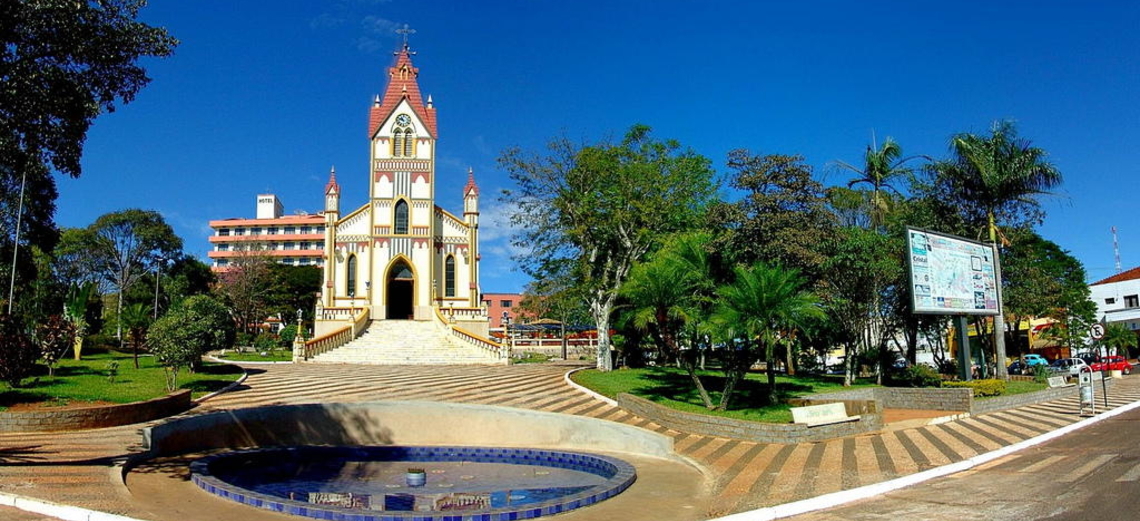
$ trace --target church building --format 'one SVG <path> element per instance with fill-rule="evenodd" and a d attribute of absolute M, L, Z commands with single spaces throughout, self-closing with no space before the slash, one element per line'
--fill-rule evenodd
<path fill-rule="evenodd" d="M 368 202 L 359 208 L 342 211 L 340 203 L 342 188 L 334 169 L 325 188 L 323 285 L 317 309 L 368 308 L 371 320 L 433 320 L 437 309 L 480 309 L 478 231 L 479 191 L 470 168 L 464 184 L 437 176 L 436 151 L 438 136 L 436 112 L 430 95 L 424 102 L 418 83 L 419 70 L 411 63 L 414 54 L 405 42 L 388 71 L 387 90 L 373 101 L 368 120 L 369 153 Z M 436 190 L 463 190 L 463 206 L 461 216 L 435 205 Z M 348 188 L 359 187 L 365 179 L 345 181 Z"/>

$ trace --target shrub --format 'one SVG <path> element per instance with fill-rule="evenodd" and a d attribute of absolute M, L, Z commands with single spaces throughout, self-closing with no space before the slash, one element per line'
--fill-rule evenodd
<path fill-rule="evenodd" d="M 990 379 L 983 379 L 964 382 L 943 382 L 943 387 L 962 388 L 969 388 L 973 390 L 973 397 L 1000 396 L 1006 391 L 1006 383 L 1004 380 Z"/>
<path fill-rule="evenodd" d="M 73 343 L 76 333 L 76 327 L 73 323 L 58 315 L 53 315 L 36 328 L 36 341 L 40 349 L 40 354 L 48 368 L 50 376 L 54 376 L 54 369 L 55 365 L 68 349 L 73 347 Z"/>
<path fill-rule="evenodd" d="M 119 369 L 119 364 L 116 360 L 112 360 L 106 364 L 107 377 L 109 383 L 114 383 L 118 375 Z"/>
<path fill-rule="evenodd" d="M 256 336 L 253 343 L 253 347 L 259 352 L 273 349 L 278 347 L 279 340 L 277 336 L 271 333 L 263 332 Z"/>
<path fill-rule="evenodd" d="M 1046 383 L 1049 377 L 1052 376 L 1052 373 L 1047 365 L 1043 364 L 1033 365 L 1033 378 L 1035 382 L 1040 383 Z"/>
<path fill-rule="evenodd" d="M 294 324 L 290 324 L 283 328 L 279 335 L 279 345 L 283 347 L 291 347 L 294 340 L 297 334 L 297 326 Z M 304 331 L 302 331 L 302 338 L 304 338 Z"/>
<path fill-rule="evenodd" d="M 893 382 L 896 386 L 921 388 L 930 387 L 939 387 L 942 382 L 941 376 L 935 368 L 925 364 L 918 364 L 907 367 L 894 375 Z"/>
<path fill-rule="evenodd" d="M 232 347 L 235 336 L 235 329 L 228 310 L 216 300 L 208 296 L 200 295 L 188 298 L 178 307 L 172 310 L 158 320 L 151 328 L 148 335 L 149 344 L 157 359 L 168 370 L 167 390 L 174 391 L 177 387 L 177 376 L 180 368 L 191 366 L 200 361 L 202 355 L 209 351 Z"/>
<path fill-rule="evenodd" d="M 0 314 L 0 379 L 13 387 L 19 387 L 24 379 L 32 375 L 37 361 L 40 356 L 40 350 L 27 334 L 21 321 L 7 314 Z"/>

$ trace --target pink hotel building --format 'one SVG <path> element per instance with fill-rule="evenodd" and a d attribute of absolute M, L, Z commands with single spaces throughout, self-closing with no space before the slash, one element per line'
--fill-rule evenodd
<path fill-rule="evenodd" d="M 274 194 L 257 195 L 257 216 L 253 219 L 235 218 L 209 221 L 209 225 L 213 230 L 213 235 L 208 239 L 212 246 L 208 256 L 212 262 L 212 269 L 217 272 L 225 272 L 236 257 L 251 249 L 257 250 L 259 255 L 268 255 L 283 264 L 302 266 L 308 265 L 324 266 L 325 216 L 321 214 L 283 216 L 283 205 Z"/>

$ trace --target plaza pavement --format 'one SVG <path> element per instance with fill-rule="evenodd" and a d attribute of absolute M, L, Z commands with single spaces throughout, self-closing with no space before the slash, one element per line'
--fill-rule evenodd
<path fill-rule="evenodd" d="M 884 432 L 815 443 L 789 444 L 760 443 L 673 431 L 588 396 L 564 383 L 563 376 L 573 365 L 543 365 L 502 366 L 431 366 L 295 365 L 248 366 L 249 378 L 236 389 L 208 400 L 191 413 L 280 404 L 398 400 L 422 400 L 506 406 L 590 417 L 632 425 L 673 437 L 676 452 L 701 466 L 711 481 L 713 499 L 706 515 L 711 517 L 799 500 L 876 483 L 974 457 L 1080 421 L 1076 397 L 933 425 L 888 429 Z M 72 432 L 0 434 L 0 491 L 142 519 L 153 518 L 122 484 L 119 465 L 130 454 L 141 450 L 140 425 Z M 1119 379 L 1109 393 L 1110 409 L 1140 400 L 1140 376 Z M 44 517 L 0 507 L 0 519 L 39 521 Z"/>

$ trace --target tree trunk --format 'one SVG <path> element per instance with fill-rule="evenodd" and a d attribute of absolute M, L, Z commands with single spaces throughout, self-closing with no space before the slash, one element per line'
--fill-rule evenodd
<path fill-rule="evenodd" d="M 795 374 L 794 358 L 793 353 L 793 347 L 790 342 L 785 344 L 786 373 L 790 376 L 794 376 Z"/>
<path fill-rule="evenodd" d="M 610 315 L 612 310 L 612 298 L 604 297 L 599 301 L 591 302 L 591 309 L 597 329 L 598 344 L 596 362 L 597 360 L 597 369 L 603 371 L 609 371 L 613 369 L 613 362 L 611 354 L 611 344 L 608 330 L 609 326 Z"/>
<path fill-rule="evenodd" d="M 855 364 L 854 357 L 855 359 L 855 354 L 850 343 L 849 342 L 844 344 L 844 360 L 843 364 L 844 368 L 844 376 L 843 387 L 850 387 L 853 383 L 854 379 L 853 370 Z"/>
<path fill-rule="evenodd" d="M 679 360 L 684 360 L 682 365 L 689 375 L 705 407 L 711 410 L 716 409 L 716 407 L 712 401 L 696 370 L 695 364 L 681 356 L 680 355 Z"/>

